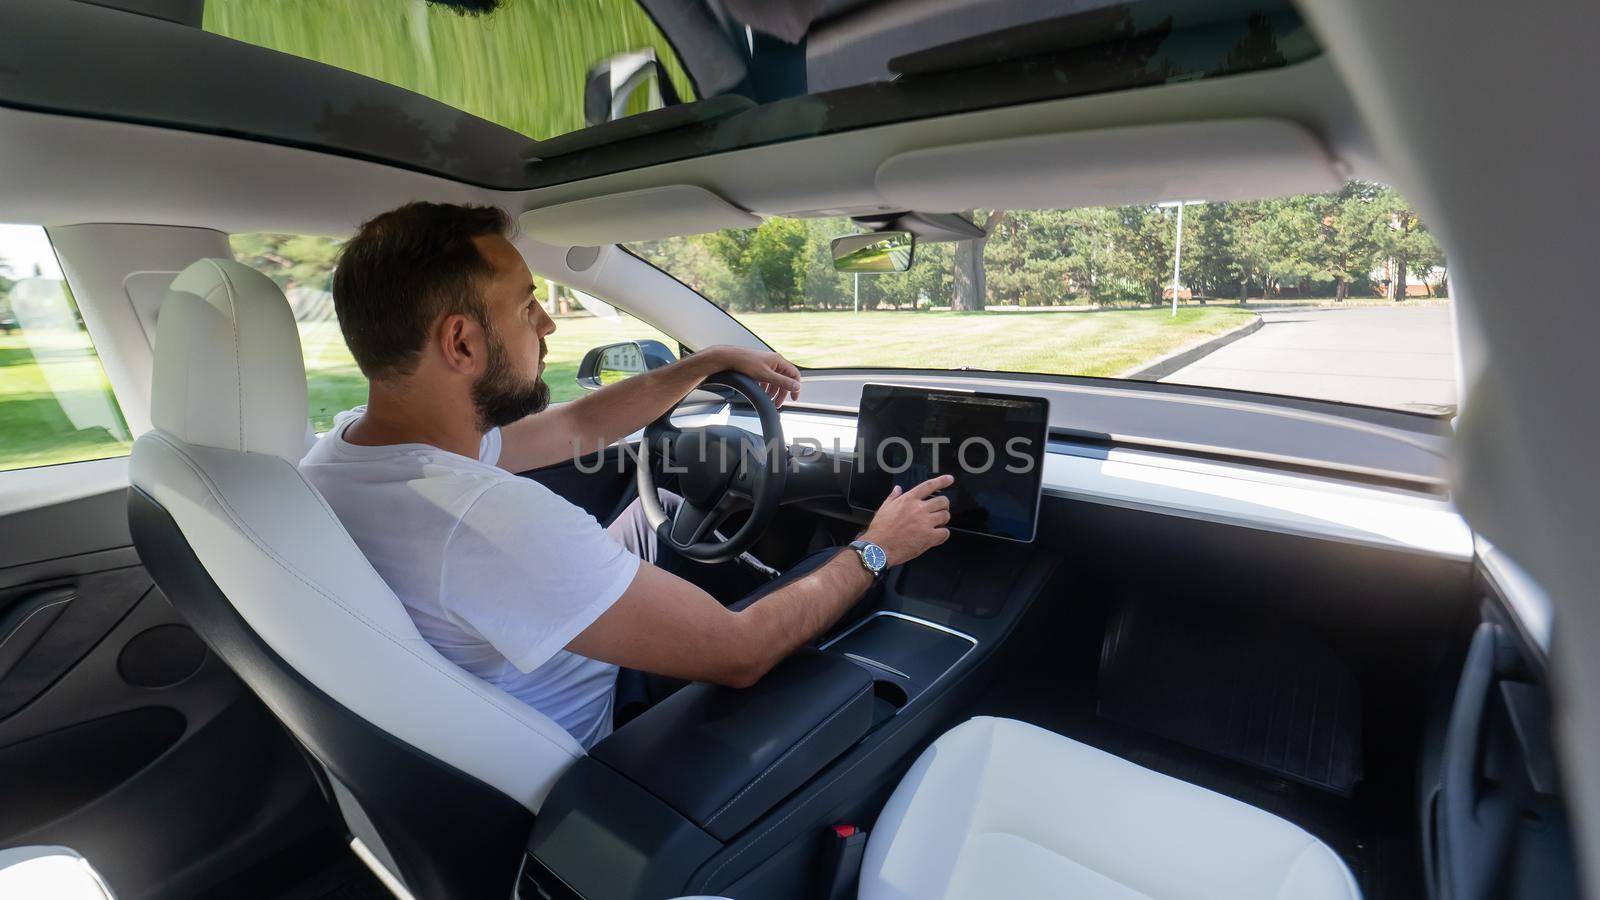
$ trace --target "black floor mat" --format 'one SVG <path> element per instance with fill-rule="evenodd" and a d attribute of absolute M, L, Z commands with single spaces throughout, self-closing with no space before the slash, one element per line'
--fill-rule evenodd
<path fill-rule="evenodd" d="M 1099 654 L 1120 602 L 1088 597 L 1060 606 L 1038 649 L 1016 653 L 1008 671 L 964 714 L 1006 717 L 1028 722 L 1103 750 L 1150 769 L 1233 798 L 1293 822 L 1329 845 L 1349 866 L 1367 900 L 1414 900 L 1424 897 L 1415 795 L 1415 762 L 1418 749 L 1406 728 L 1419 717 L 1412 711 L 1395 721 L 1395 711 L 1374 707 L 1372 695 L 1367 695 L 1368 739 L 1363 777 L 1347 797 L 1162 736 L 1162 731 L 1135 727 L 1097 715 Z M 1234 624 L 1250 618 L 1239 611 L 1213 608 L 1206 613 Z M 1215 627 L 1201 625 L 1188 640 L 1213 640 Z M 1240 651 L 1237 645 L 1218 644 L 1218 653 Z"/>
<path fill-rule="evenodd" d="M 1364 785 L 1348 799 L 1095 716 L 1085 707 L 1079 712 L 1054 704 L 1041 705 L 1037 700 L 1051 689 L 1043 685 L 1028 686 L 1014 681 L 994 689 L 972 714 L 1001 716 L 1026 721 L 1136 763 L 1141 766 L 1244 802 L 1298 825 L 1328 845 L 1347 863 L 1367 900 L 1414 900 L 1423 896 L 1416 834 L 1408 819 L 1394 815 L 1387 797 L 1363 796 Z"/>
<path fill-rule="evenodd" d="M 1347 797 L 1362 775 L 1361 693 L 1358 681 L 1341 659 L 1309 629 L 1285 623 L 1270 623 L 1236 615 L 1217 617 L 1199 609 L 1129 600 L 1117 604 L 1110 610 L 1100 660 L 1097 712 L 1102 717 Z"/>

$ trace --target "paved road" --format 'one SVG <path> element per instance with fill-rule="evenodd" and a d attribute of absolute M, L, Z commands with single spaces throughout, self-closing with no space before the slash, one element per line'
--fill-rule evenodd
<path fill-rule="evenodd" d="M 1355 307 L 1344 309 L 1310 309 L 1262 313 L 1263 327 L 1161 380 L 1168 382 L 1241 389 L 1436 412 L 1457 402 L 1454 366 L 1454 337 L 1449 307 Z"/>

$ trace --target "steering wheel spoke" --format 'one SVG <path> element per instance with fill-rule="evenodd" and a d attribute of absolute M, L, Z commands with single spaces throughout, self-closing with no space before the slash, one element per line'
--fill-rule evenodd
<path fill-rule="evenodd" d="M 674 544 L 684 547 L 696 544 L 715 534 L 715 529 L 738 507 L 732 491 L 724 493 L 712 506 L 707 507 L 685 500 L 680 503 L 673 517 L 669 533 Z"/>

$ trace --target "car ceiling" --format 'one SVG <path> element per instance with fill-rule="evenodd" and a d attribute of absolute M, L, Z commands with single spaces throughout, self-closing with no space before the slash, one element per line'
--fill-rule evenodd
<path fill-rule="evenodd" d="M 119 120 L 46 112 L 43 103 L 18 104 L 16 80 L 0 81 L 0 183 L 10 220 L 46 224 L 116 221 L 205 226 L 228 231 L 273 230 L 345 234 L 365 218 L 408 198 L 497 203 L 514 212 L 648 188 L 682 185 L 702 187 L 734 207 L 761 215 L 842 215 L 895 211 L 895 204 L 879 191 L 878 169 L 895 155 L 986 140 L 1100 132 L 1159 124 L 1264 119 L 1295 124 L 1312 136 L 1323 163 L 1304 189 L 1325 189 L 1327 166 L 1340 175 L 1382 179 L 1383 173 L 1341 81 L 1324 56 L 1304 62 L 1222 78 L 1167 83 L 1132 90 L 1050 100 L 876 126 L 655 164 L 528 190 L 497 190 L 341 153 Z M 205 56 L 182 53 L 184 40 L 217 39 L 194 29 L 86 4 L 15 0 L 0 11 L 10 27 L 0 29 L 0 42 L 18 48 L 71 38 L 79 41 L 68 62 L 104 84 L 129 77 L 162 78 L 163 90 L 203 92 L 213 67 Z M 301 79 L 288 87 L 262 82 L 252 89 L 253 115 L 268 118 L 284 106 L 326 100 L 318 85 Z M 351 78 L 419 104 L 433 102 L 350 73 L 231 42 L 239 47 L 310 67 L 330 85 Z M 461 147 L 480 147 L 496 138 L 527 144 L 521 136 L 477 119 L 484 132 Z M 35 61 L 56 73 L 53 54 L 33 53 L 9 58 Z M 69 30 L 52 25 L 69 6 L 79 18 Z M 1194 168 L 1177 145 L 1165 165 Z M 1254 183 L 1246 170 L 1235 174 L 1246 194 Z M 1006 172 L 984 171 L 991 184 L 1005 179 Z M 96 41 L 95 52 L 83 52 L 82 40 Z M 28 90 L 50 91 L 28 79 Z M 161 28 L 165 43 L 149 40 Z M 125 93 L 100 103 L 122 102 Z"/>
<path fill-rule="evenodd" d="M 0 179 L 18 182 L 11 218 L 67 225 L 99 203 L 98 218 L 144 214 L 145 220 L 235 229 L 256 217 L 253 227 L 288 227 L 273 211 L 291 200 L 307 221 L 298 227 L 339 233 L 403 197 L 470 196 L 520 210 L 645 188 L 686 184 L 707 188 L 735 207 L 762 215 L 869 214 L 895 209 L 876 184 L 878 166 L 899 153 L 980 141 L 1164 123 L 1264 117 L 1302 125 L 1322 147 L 1318 154 L 1341 174 L 1378 175 L 1343 86 L 1322 57 L 1241 74 L 1146 85 L 1136 89 L 1014 104 L 777 141 L 731 139 L 734 150 L 712 153 L 690 128 L 597 145 L 569 155 L 560 176 L 524 190 L 510 186 L 525 156 L 537 156 L 538 142 L 409 92 L 365 77 L 147 16 L 84 3 L 16 0 L 1 11 L 0 39 L 13 70 L 0 83 L 0 112 L 19 122 L 13 111 L 73 114 L 71 122 L 53 114 L 19 126 L 34 136 L 60 129 L 57 147 L 84 129 L 82 119 L 150 126 L 165 133 L 131 139 L 124 145 L 76 147 L 69 160 L 40 159 L 14 135 L 0 140 L 8 165 Z M 228 153 L 237 163 L 281 166 L 301 157 L 261 151 L 263 141 L 208 141 L 274 132 L 269 143 L 375 163 L 398 147 L 411 147 L 415 158 L 401 166 L 305 165 L 294 184 L 224 177 L 210 194 L 219 214 L 183 210 L 150 194 L 160 170 L 203 171 L 220 167 L 203 159 Z M 820 4 L 815 29 L 820 36 L 879 33 L 906 3 Z M 362 171 L 364 181 L 390 183 L 395 192 L 369 206 L 338 196 L 349 175 L 332 184 L 317 183 L 317 170 Z M 169 129 L 175 96 L 211 125 Z M 954 2 L 917 5 L 929 29 L 966 4 Z M 813 98 L 801 96 L 754 110 L 791 114 Z M 115 0 L 177 15 L 186 4 L 146 0 Z M 1000 3 L 1016 17 L 1038 14 L 1039 3 Z M 652 146 L 654 156 L 684 157 L 640 166 L 639 146 Z M 478 177 L 411 177 L 469 170 Z M 157 145 L 161 157 L 141 156 L 134 148 Z M 1188 5 L 1213 14 L 1232 5 Z M 1323 189 L 1326 177 L 1308 179 L 1306 190 Z M 736 120 L 706 125 L 727 133 Z"/>

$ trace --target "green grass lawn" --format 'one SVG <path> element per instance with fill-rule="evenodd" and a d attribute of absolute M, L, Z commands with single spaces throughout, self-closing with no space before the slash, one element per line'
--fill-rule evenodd
<path fill-rule="evenodd" d="M 64 330 L 57 332 L 34 333 L 29 341 L 19 332 L 0 335 L 0 470 L 103 458 L 125 454 L 131 445 L 97 356 L 83 332 Z"/>
<path fill-rule="evenodd" d="M 806 368 L 861 366 L 949 368 L 964 366 L 988 370 L 1114 376 L 1209 336 L 1246 324 L 1253 313 L 1231 306 L 1183 307 L 1175 318 L 1165 309 L 964 313 L 903 311 L 767 313 L 739 313 L 739 319 L 797 364 Z M 107 423 L 85 426 L 85 410 L 104 409 L 110 389 L 86 336 L 78 332 L 27 343 L 19 334 L 0 336 L 0 470 L 122 455 L 130 446 L 119 414 Z M 301 323 L 302 342 L 306 352 L 309 408 L 314 427 L 325 431 L 336 413 L 366 401 L 366 384 L 339 336 L 335 322 Z M 651 338 L 676 348 L 676 342 L 632 318 L 573 317 L 557 319 L 558 330 L 549 340 L 545 378 L 557 403 L 580 395 L 575 376 L 583 354 L 593 347 L 622 340 Z"/>
<path fill-rule="evenodd" d="M 801 367 L 838 367 L 861 366 L 952 368 L 963 366 L 988 370 L 1112 377 L 1209 336 L 1246 324 L 1254 313 L 1232 306 L 1182 307 L 1175 318 L 1168 309 L 988 312 L 902 311 L 770 313 L 738 313 L 736 318 Z"/>

